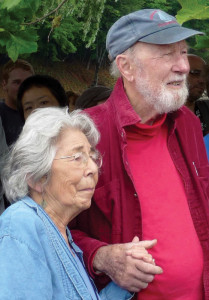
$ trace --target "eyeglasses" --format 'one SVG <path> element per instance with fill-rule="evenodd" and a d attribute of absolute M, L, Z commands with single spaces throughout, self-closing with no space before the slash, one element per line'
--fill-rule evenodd
<path fill-rule="evenodd" d="M 66 159 L 67 160 L 74 163 L 76 167 L 84 167 L 86 166 L 89 159 L 90 158 L 97 166 L 99 169 L 102 165 L 102 158 L 101 154 L 97 151 L 96 151 L 89 155 L 84 152 L 80 152 L 76 153 L 73 155 L 69 156 L 65 156 L 58 158 L 54 158 L 54 160 Z"/>

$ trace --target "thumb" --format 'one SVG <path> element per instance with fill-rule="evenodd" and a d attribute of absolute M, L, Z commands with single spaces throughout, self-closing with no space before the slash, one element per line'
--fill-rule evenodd
<path fill-rule="evenodd" d="M 134 243 L 138 243 L 140 241 L 138 237 L 136 236 L 135 236 L 132 241 Z"/>
<path fill-rule="evenodd" d="M 149 249 L 153 247 L 153 246 L 157 244 L 157 239 L 152 239 L 154 240 L 149 240 L 141 241 L 139 242 L 140 246 L 144 247 L 145 249 Z"/>

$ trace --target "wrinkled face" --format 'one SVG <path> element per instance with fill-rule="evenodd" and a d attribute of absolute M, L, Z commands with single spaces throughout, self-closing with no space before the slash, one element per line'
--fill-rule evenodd
<path fill-rule="evenodd" d="M 205 89 L 205 85 L 204 72 L 205 63 L 204 62 L 200 57 L 196 56 L 188 56 L 188 58 L 190 66 L 190 71 L 188 77 L 189 97 L 189 101 L 191 102 L 195 101 L 199 98 L 200 98 L 203 93 Z"/>
<path fill-rule="evenodd" d="M 55 203 L 59 205 L 70 209 L 71 220 L 73 218 L 82 211 L 90 207 L 92 198 L 98 178 L 98 168 L 94 161 L 90 158 L 86 161 L 86 164 L 81 164 L 66 158 L 62 159 L 54 160 L 52 166 L 51 173 L 49 181 L 44 190 L 44 198 L 49 203 Z M 85 135 L 81 131 L 73 129 L 67 129 L 62 132 L 57 144 L 58 148 L 55 158 L 59 158 L 65 156 L 71 156 L 79 152 L 83 152 L 89 156 L 94 152 Z"/>
<path fill-rule="evenodd" d="M 25 121 L 27 118 L 31 113 L 31 112 L 37 108 L 49 107 L 54 106 L 59 106 L 59 103 L 55 97 L 47 87 L 39 87 L 33 86 L 24 93 L 22 99 L 22 104 L 24 115 Z"/>
<path fill-rule="evenodd" d="M 3 81 L 3 88 L 7 95 L 7 100 L 9 105 L 13 106 L 13 108 L 16 108 L 17 98 L 17 94 L 20 84 L 27 78 L 33 75 L 30 71 L 27 71 L 20 68 L 18 68 L 13 70 L 12 70 L 9 75 L 8 81 L 7 82 Z"/>
<path fill-rule="evenodd" d="M 186 76 L 189 71 L 189 65 L 187 57 L 187 46 L 184 40 L 183 41 L 169 45 L 154 45 L 143 43 L 137 43 L 134 53 L 135 73 L 134 72 L 135 87 L 138 92 L 143 98 L 146 103 L 150 108 L 154 108 L 156 112 L 161 114 L 176 110 L 182 106 L 185 103 L 188 93 L 186 82 Z"/>

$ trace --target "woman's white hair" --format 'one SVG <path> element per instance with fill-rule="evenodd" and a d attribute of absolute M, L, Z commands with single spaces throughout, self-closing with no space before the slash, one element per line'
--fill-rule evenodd
<path fill-rule="evenodd" d="M 50 174 L 51 166 L 57 150 L 56 145 L 59 137 L 62 131 L 68 128 L 77 129 L 84 133 L 89 142 L 92 147 L 95 147 L 99 141 L 100 135 L 93 122 L 86 114 L 77 109 L 69 114 L 67 108 L 50 107 L 48 108 L 42 108 L 38 109 L 31 114 L 26 121 L 22 131 L 18 139 L 9 152 L 5 160 L 4 167 L 2 171 L 2 180 L 3 186 L 6 196 L 9 201 L 16 201 L 29 194 L 28 180 L 33 183 L 35 183 L 45 176 L 48 178 Z"/>

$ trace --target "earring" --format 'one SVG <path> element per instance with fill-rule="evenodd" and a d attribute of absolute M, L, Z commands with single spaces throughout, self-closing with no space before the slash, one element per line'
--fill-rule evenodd
<path fill-rule="evenodd" d="M 42 198 L 41 206 L 44 210 L 45 209 L 47 205 L 47 202 L 43 199 Z"/>

